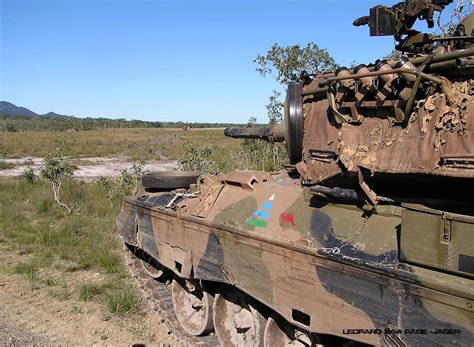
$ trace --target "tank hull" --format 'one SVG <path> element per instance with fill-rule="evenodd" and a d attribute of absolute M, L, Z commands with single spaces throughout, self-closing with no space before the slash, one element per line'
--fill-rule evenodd
<path fill-rule="evenodd" d="M 137 196 L 125 201 L 117 221 L 117 230 L 125 243 L 140 249 L 178 277 L 237 288 L 258 302 L 266 313 L 275 313 L 284 318 L 286 323 L 312 333 L 336 336 L 373 345 L 391 345 L 398 341 L 410 345 L 468 345 L 474 338 L 474 313 L 472 307 L 474 292 L 471 273 L 438 271 L 430 265 L 420 266 L 401 261 L 404 215 L 404 209 L 389 208 L 371 214 L 356 204 L 342 204 L 320 203 L 299 185 L 261 173 L 241 172 L 209 178 L 206 183 L 201 182 L 200 192 L 180 199 L 172 206 L 168 205 L 172 196 L 169 192 Z"/>

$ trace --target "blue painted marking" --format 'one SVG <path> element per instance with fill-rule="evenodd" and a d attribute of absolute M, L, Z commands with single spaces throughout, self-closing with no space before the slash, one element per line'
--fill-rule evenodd
<path fill-rule="evenodd" d="M 272 203 L 271 201 L 267 201 L 263 203 L 262 208 L 264 208 L 270 210 L 272 209 Z"/>
<path fill-rule="evenodd" d="M 253 216 L 260 217 L 262 217 L 264 219 L 268 219 L 270 217 L 270 213 L 265 211 L 258 210 L 254 212 Z"/>

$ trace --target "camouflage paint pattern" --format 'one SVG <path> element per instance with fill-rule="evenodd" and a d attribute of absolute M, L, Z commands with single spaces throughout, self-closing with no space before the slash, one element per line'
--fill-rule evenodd
<path fill-rule="evenodd" d="M 457 229 L 453 228 L 451 242 L 454 253 L 466 257 L 462 269 L 458 260 L 450 265 L 459 267 L 454 270 L 434 268 L 429 262 L 407 262 L 399 245 L 404 236 L 407 209 L 402 207 L 387 207 L 375 213 L 366 211 L 363 206 L 326 203 L 315 199 L 296 181 L 278 178 L 278 182 L 268 175 L 264 178 L 253 172 L 238 172 L 231 175 L 209 176 L 200 187 L 200 194 L 194 197 L 179 199 L 171 209 L 164 206 L 171 200 L 171 193 L 146 194 L 126 201 L 117 220 L 118 231 L 125 242 L 142 248 L 151 256 L 181 277 L 191 277 L 221 283 L 232 284 L 281 315 L 289 322 L 313 332 L 331 334 L 375 345 L 391 345 L 395 341 L 402 341 L 408 345 L 426 346 L 439 345 L 467 345 L 474 340 L 474 315 L 472 304 L 474 297 L 473 270 L 468 263 L 474 255 L 471 248 L 455 237 Z M 395 329 L 385 334 L 347 334 L 350 329 Z M 410 247 L 422 250 L 425 246 L 426 235 L 420 232 L 420 238 L 410 234 Z M 474 226 L 468 219 L 460 230 L 469 238 L 463 242 L 472 245 Z M 456 334 L 433 334 L 434 329 L 451 329 Z M 411 329 L 426 329 L 426 333 L 416 334 Z M 205 201 L 207 208 L 196 208 Z"/>

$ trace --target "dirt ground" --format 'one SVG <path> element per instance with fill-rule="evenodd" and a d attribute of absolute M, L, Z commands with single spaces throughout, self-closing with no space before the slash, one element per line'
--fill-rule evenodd
<path fill-rule="evenodd" d="M 143 309 L 138 313 L 121 316 L 112 315 L 99 304 L 91 302 L 81 302 L 72 298 L 63 301 L 49 294 L 47 288 L 32 288 L 24 276 L 9 273 L 7 269 L 17 262 L 24 260 L 25 256 L 13 253 L 0 245 L 0 346 L 51 345 L 60 345 L 121 346 L 128 346 L 136 344 L 144 344 L 148 346 L 172 346 L 176 344 L 158 314 L 149 308 L 144 299 Z M 100 276 L 100 273 L 84 272 L 78 278 L 76 273 L 71 273 L 64 279 L 70 287 L 80 283 L 84 276 Z"/>
<path fill-rule="evenodd" d="M 128 168 L 132 165 L 126 157 L 115 157 L 111 158 L 103 157 L 93 157 L 89 158 L 74 159 L 69 158 L 70 162 L 78 168 L 74 172 L 74 176 L 79 179 L 88 180 L 93 180 L 102 177 L 112 177 L 118 175 L 123 170 Z M 43 160 L 41 157 L 25 157 L 18 159 L 0 159 L 2 161 L 9 164 L 18 165 L 12 169 L 0 170 L 0 177 L 13 177 L 23 175 L 26 167 L 31 166 L 36 174 L 38 172 Z M 173 170 L 176 165 L 176 161 L 172 160 L 166 160 L 154 161 L 153 160 L 145 162 L 144 171 L 149 172 Z"/>

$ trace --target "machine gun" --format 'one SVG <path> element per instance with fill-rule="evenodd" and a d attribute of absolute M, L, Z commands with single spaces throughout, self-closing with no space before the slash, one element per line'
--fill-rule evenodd
<path fill-rule="evenodd" d="M 370 15 L 359 18 L 352 23 L 356 26 L 369 25 L 371 36 L 389 36 L 393 35 L 399 37 L 406 34 L 409 35 L 414 32 L 412 28 L 415 23 L 418 19 L 425 20 L 429 28 L 433 28 L 434 24 L 434 15 L 436 11 L 440 12 L 454 0 L 408 0 L 398 3 L 391 7 L 380 5 L 376 6 L 370 9 Z"/>
<path fill-rule="evenodd" d="M 434 16 L 436 12 L 442 12 L 447 5 L 451 4 L 454 0 L 406 0 L 391 7 L 387 7 L 382 5 L 376 6 L 370 9 L 370 15 L 358 18 L 352 24 L 356 26 L 369 25 L 371 36 L 389 36 L 393 35 L 398 43 L 395 48 L 400 51 L 412 53 L 425 53 L 433 48 L 433 44 L 440 41 L 455 41 L 459 39 L 463 42 L 472 42 L 472 32 L 457 32 L 456 37 L 444 38 L 439 38 L 432 35 L 420 33 L 412 28 L 418 19 L 426 21 L 429 28 L 434 28 Z"/>

